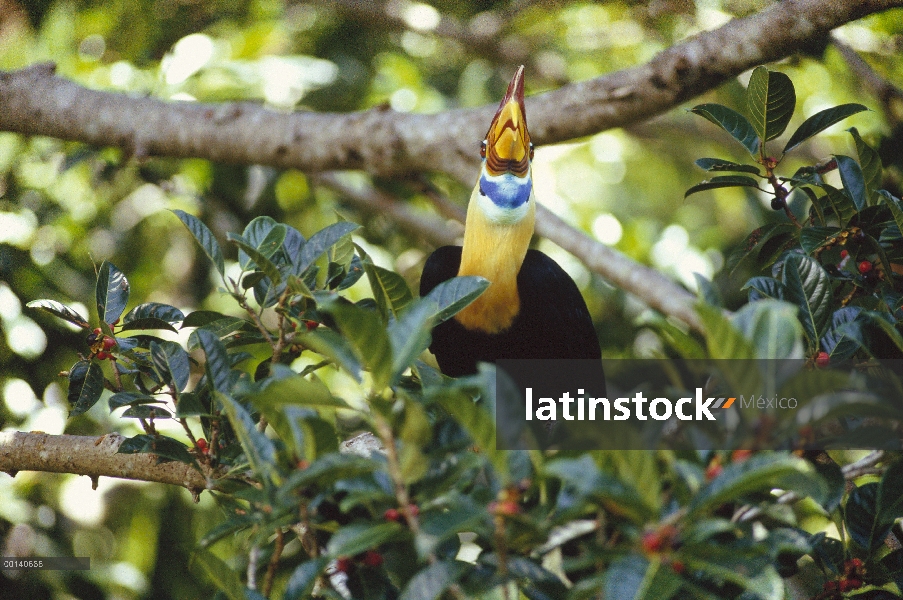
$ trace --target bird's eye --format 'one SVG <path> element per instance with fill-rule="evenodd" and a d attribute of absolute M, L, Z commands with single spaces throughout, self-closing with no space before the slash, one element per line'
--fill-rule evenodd
<path fill-rule="evenodd" d="M 529 144 L 529 157 L 531 161 L 533 160 L 534 156 L 534 145 L 531 141 Z"/>
<path fill-rule="evenodd" d="M 486 140 L 485 140 L 481 142 L 480 150 L 480 154 L 481 158 L 485 158 L 486 156 L 486 152 L 487 144 Z"/>

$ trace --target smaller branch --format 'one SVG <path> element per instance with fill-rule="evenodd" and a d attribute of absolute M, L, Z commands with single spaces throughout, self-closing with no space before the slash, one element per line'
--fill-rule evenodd
<path fill-rule="evenodd" d="M 284 548 L 284 535 L 283 531 L 280 527 L 276 532 L 275 546 L 269 563 L 265 577 L 263 591 L 263 595 L 268 598 L 270 595 L 279 560 Z"/>
<path fill-rule="evenodd" d="M 892 127 L 900 124 L 903 120 L 903 91 L 888 81 L 874 70 L 853 48 L 833 35 L 831 41 L 861 85 L 873 96 L 881 102 L 886 116 Z"/>
<path fill-rule="evenodd" d="M 32 432 L 0 432 L 0 470 L 14 475 L 17 471 L 40 471 L 84 475 L 94 478 L 102 476 L 164 483 L 183 487 L 193 492 L 212 488 L 215 471 L 204 468 L 204 475 L 188 464 L 177 462 L 157 463 L 157 457 L 152 454 L 118 454 L 117 449 L 126 438 L 116 433 L 108 434 L 99 439 L 93 436 L 55 435 Z"/>
<path fill-rule="evenodd" d="M 313 177 L 314 181 L 339 193 L 352 206 L 369 214 L 383 216 L 391 220 L 403 231 L 436 247 L 454 244 L 463 232 L 462 228 L 451 226 L 446 222 L 428 214 L 420 213 L 404 203 L 371 187 L 360 189 L 344 183 L 335 173 L 323 173 Z M 463 210 L 462 216 L 456 215 L 451 217 L 463 222 Z"/>

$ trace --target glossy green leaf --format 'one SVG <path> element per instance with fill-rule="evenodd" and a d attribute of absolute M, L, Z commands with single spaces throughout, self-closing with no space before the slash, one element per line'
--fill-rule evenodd
<path fill-rule="evenodd" d="M 178 343 L 165 341 L 160 343 L 150 342 L 150 356 L 155 368 L 161 379 L 165 383 L 177 394 L 182 391 L 188 386 L 190 375 L 190 360 L 186 351 Z"/>
<path fill-rule="evenodd" d="M 129 283 L 124 274 L 111 263 L 104 261 L 99 268 L 96 287 L 96 297 L 98 316 L 104 323 L 112 324 L 120 318 L 127 304 L 130 290 Z"/>
<path fill-rule="evenodd" d="M 168 323 L 175 323 L 183 321 L 185 317 L 181 310 L 169 305 L 153 302 L 146 302 L 135 307 L 124 316 L 122 320 L 123 326 L 132 322 L 147 319 L 156 319 L 164 321 Z"/>
<path fill-rule="evenodd" d="M 355 354 L 370 371 L 373 378 L 375 388 L 380 389 L 387 385 L 391 377 L 393 362 L 391 344 L 383 321 L 376 311 L 361 308 L 344 300 L 331 298 L 319 303 L 321 309 L 333 316 L 341 332 L 355 349 Z"/>
<path fill-rule="evenodd" d="M 885 190 L 880 190 L 879 193 L 884 202 L 890 209 L 895 222 L 899 230 L 903 233 L 903 202 Z"/>
<path fill-rule="evenodd" d="M 172 414 L 166 409 L 159 406 L 148 404 L 139 404 L 130 407 L 119 416 L 126 418 L 150 419 L 163 418 L 171 418 Z"/>
<path fill-rule="evenodd" d="M 810 463 L 795 456 L 777 453 L 764 453 L 755 455 L 740 463 L 733 463 L 725 467 L 721 474 L 702 487 L 689 504 L 687 518 L 692 520 L 726 502 L 741 500 L 746 495 L 755 492 L 768 491 L 774 488 L 797 492 L 802 496 L 812 497 L 816 502 L 820 502 L 831 493 L 827 484 Z"/>
<path fill-rule="evenodd" d="M 117 453 L 124 454 L 132 454 L 149 452 L 148 448 L 155 438 L 154 436 L 146 434 L 141 434 L 133 437 L 123 440 L 117 450 Z"/>
<path fill-rule="evenodd" d="M 882 180 L 882 166 L 881 159 L 877 151 L 867 144 L 861 137 L 857 129 L 854 127 L 848 130 L 854 139 L 859 159 L 859 165 L 861 169 L 866 189 L 866 196 L 869 200 L 873 199 L 876 192 L 881 188 Z"/>
<path fill-rule="evenodd" d="M 750 187 L 760 189 L 757 181 L 750 177 L 739 175 L 732 175 L 728 176 L 718 176 L 702 182 L 691 187 L 685 193 L 685 198 L 692 194 L 707 190 L 730 187 Z"/>
<path fill-rule="evenodd" d="M 292 405 L 316 407 L 321 406 L 339 408 L 351 408 L 344 400 L 334 397 L 326 386 L 318 380 L 309 380 L 299 375 L 283 378 L 264 385 L 259 391 L 251 396 L 251 400 L 255 405 Z"/>
<path fill-rule="evenodd" d="M 434 316 L 435 323 L 440 323 L 452 317 L 472 302 L 489 287 L 490 282 L 484 278 L 476 276 L 458 276 L 443 282 L 436 286 L 426 297 L 434 302 L 438 310 Z"/>
<path fill-rule="evenodd" d="M 352 523 L 341 528 L 332 536 L 327 545 L 327 552 L 334 558 L 353 556 L 367 550 L 374 549 L 387 542 L 402 540 L 410 535 L 409 531 L 396 522 L 384 522 L 375 524 L 369 523 Z"/>
<path fill-rule="evenodd" d="M 104 377 L 100 366 L 94 361 L 83 360 L 78 362 L 70 369 L 68 378 L 69 386 L 67 398 L 71 408 L 69 417 L 80 415 L 86 412 L 99 400 L 104 388 Z"/>
<path fill-rule="evenodd" d="M 835 155 L 838 165 L 838 170 L 846 193 L 852 200 L 857 210 L 861 211 L 869 204 L 867 191 L 863 173 L 858 163 L 850 157 L 842 155 Z"/>
<path fill-rule="evenodd" d="M 302 275 L 321 256 L 331 247 L 345 237 L 361 227 L 356 224 L 344 221 L 339 221 L 315 233 L 303 246 L 292 271 L 295 275 Z"/>
<path fill-rule="evenodd" d="M 399 600 L 434 600 L 441 597 L 444 592 L 461 577 L 461 576 L 470 566 L 460 561 L 437 561 L 423 569 L 411 578 L 401 595 Z"/>
<path fill-rule="evenodd" d="M 412 294 L 406 282 L 402 276 L 394 272 L 375 265 L 368 258 L 363 260 L 363 266 L 381 314 L 386 318 L 390 315 L 398 317 L 413 300 Z"/>
<path fill-rule="evenodd" d="M 208 383 L 213 391 L 217 391 L 225 394 L 229 393 L 231 365 L 225 348 L 219 338 L 213 333 L 204 329 L 200 329 L 195 332 L 200 346 L 206 357 L 205 368 Z"/>
<path fill-rule="evenodd" d="M 248 461 L 253 471 L 267 483 L 271 480 L 275 467 L 276 450 L 272 441 L 263 433 L 257 430 L 256 424 L 246 410 L 237 402 L 227 395 L 214 391 L 214 396 L 222 405 Z"/>
<path fill-rule="evenodd" d="M 140 392 L 119 392 L 111 396 L 108 401 L 110 412 L 122 407 L 127 406 L 148 403 L 159 403 L 163 400 Z"/>
<path fill-rule="evenodd" d="M 844 334 L 844 329 L 851 327 L 860 327 L 856 320 L 862 308 L 853 306 L 847 306 L 834 311 L 829 325 L 820 342 L 821 349 L 825 351 L 835 360 L 841 360 L 851 357 L 861 345 L 857 340 L 861 338 L 861 333 L 850 335 Z"/>
<path fill-rule="evenodd" d="M 756 156 L 759 146 L 759 140 L 755 130 L 748 120 L 741 114 L 725 106 L 717 104 L 701 104 L 690 110 L 694 113 L 701 116 L 722 128 L 747 149 L 751 155 Z"/>
<path fill-rule="evenodd" d="M 804 227 L 800 233 L 800 244 L 804 251 L 810 255 L 816 250 L 829 243 L 842 230 L 837 227 L 819 227 L 811 226 L 809 227 Z"/>
<path fill-rule="evenodd" d="M 393 384 L 401 374 L 429 347 L 431 340 L 431 331 L 434 315 L 438 313 L 438 308 L 434 302 L 428 298 L 418 300 L 402 315 L 389 325 L 388 332 L 393 354 L 392 380 Z"/>
<path fill-rule="evenodd" d="M 215 311 L 199 310 L 198 311 L 194 311 L 186 315 L 182 323 L 181 329 L 197 327 L 207 325 L 221 319 L 226 318 L 226 315 Z"/>
<path fill-rule="evenodd" d="M 306 347 L 330 359 L 342 368 L 357 381 L 361 381 L 362 364 L 357 352 L 347 339 L 331 329 L 320 328 L 304 335 L 301 339 Z"/>
<path fill-rule="evenodd" d="M 288 580 L 283 598 L 283 600 L 304 600 L 313 597 L 312 592 L 320 575 L 322 574 L 329 562 L 329 559 L 325 557 L 319 557 L 304 562 L 295 568 Z"/>
<path fill-rule="evenodd" d="M 874 551 L 881 546 L 889 533 L 893 523 L 884 521 L 880 518 L 878 505 L 879 483 L 869 483 L 855 488 L 850 492 L 844 508 L 844 520 L 851 537 L 860 546 L 870 551 Z"/>
<path fill-rule="evenodd" d="M 272 217 L 266 216 L 258 216 L 250 221 L 240 235 L 232 234 L 232 237 L 240 239 L 256 250 L 277 225 L 277 222 Z M 238 253 L 239 263 L 243 269 L 248 269 L 253 258 L 246 253 L 243 248 L 240 248 Z M 269 254 L 260 252 L 268 257 L 279 247 L 272 248 Z M 283 232 L 282 238 L 284 241 L 284 226 L 282 226 Z"/>
<path fill-rule="evenodd" d="M 799 310 L 799 316 L 811 346 L 816 345 L 821 338 L 833 310 L 833 299 L 830 277 L 818 261 L 805 255 L 793 254 L 786 259 L 783 266 L 783 281 L 786 291 L 786 299 L 796 305 Z"/>
<path fill-rule="evenodd" d="M 248 266 L 253 262 L 260 271 L 261 271 L 269 278 L 273 285 L 279 285 L 282 281 L 282 277 L 278 267 L 274 264 L 263 254 L 246 241 L 241 239 L 230 232 L 227 236 L 228 240 L 234 244 L 249 257 Z"/>
<path fill-rule="evenodd" d="M 759 138 L 764 142 L 778 137 L 783 133 L 792 116 L 795 109 L 796 96 L 794 87 L 789 77 L 783 73 L 772 71 L 760 66 L 754 70 L 748 84 L 747 93 L 747 108 L 751 123 Z"/>
<path fill-rule="evenodd" d="M 731 255 L 727 263 L 731 273 L 748 259 L 755 259 L 760 263 L 770 264 L 769 256 L 783 251 L 784 247 L 793 243 L 799 229 L 791 223 L 787 222 L 777 222 L 762 226 L 752 231 L 743 242 L 740 248 Z"/>
<path fill-rule="evenodd" d="M 735 314 L 731 322 L 754 346 L 757 358 L 774 360 L 797 358 L 803 358 L 803 332 L 798 319 L 798 308 L 791 303 L 770 299 L 765 299 L 745 305 Z"/>
<path fill-rule="evenodd" d="M 247 600 L 244 586 L 241 582 L 238 574 L 227 564 L 205 548 L 194 548 L 189 565 L 193 571 L 202 573 L 230 600 Z"/>
<path fill-rule="evenodd" d="M 761 276 L 750 278 L 740 290 L 749 290 L 749 301 L 754 302 L 765 298 L 769 298 L 779 300 L 783 300 L 786 294 L 786 291 L 783 283 L 771 277 Z"/>
<path fill-rule="evenodd" d="M 156 318 L 143 318 L 141 319 L 136 319 L 124 324 L 121 328 L 122 331 L 145 330 L 165 330 L 175 332 L 179 332 L 170 322 Z"/>
<path fill-rule="evenodd" d="M 26 306 L 30 308 L 44 311 L 78 326 L 86 329 L 90 327 L 89 323 L 74 310 L 63 304 L 53 300 L 43 299 L 28 302 Z"/>
<path fill-rule="evenodd" d="M 587 503 L 604 508 L 614 513 L 630 519 L 635 522 L 640 523 L 652 516 L 653 510 L 634 487 L 598 467 L 591 456 L 585 454 L 579 458 L 564 458 L 551 460 L 544 467 L 544 474 L 561 480 L 563 489 L 558 499 L 559 508 L 566 511 L 573 510 L 579 513 L 587 509 Z"/>
<path fill-rule="evenodd" d="M 743 172 L 760 175 L 760 170 L 758 166 L 736 163 L 728 160 L 716 158 L 700 158 L 695 161 L 695 164 L 706 171 L 716 171 Z"/>
<path fill-rule="evenodd" d="M 710 356 L 716 359 L 750 359 L 755 358 L 755 350 L 750 341 L 746 339 L 724 314 L 720 308 L 701 303 L 697 307 L 697 311 L 703 323 Z"/>
<path fill-rule="evenodd" d="M 854 202 L 848 194 L 843 190 L 836 189 L 827 184 L 820 185 L 826 192 L 825 200 L 837 217 L 841 226 L 845 227 L 850 220 L 857 214 L 858 210 Z"/>
<path fill-rule="evenodd" d="M 650 560 L 644 556 L 631 553 L 621 557 L 615 560 L 608 569 L 605 576 L 602 596 L 606 598 L 616 598 L 620 600 L 666 600 L 673 597 L 683 583 L 680 577 L 670 568 L 663 568 L 660 559 Z"/>
<path fill-rule="evenodd" d="M 222 277 L 224 274 L 224 261 L 221 249 L 215 237 L 209 229 L 199 219 L 180 210 L 171 211 L 180 219 L 218 271 Z"/>
<path fill-rule="evenodd" d="M 177 411 L 176 416 L 180 418 L 192 416 L 207 416 L 211 414 L 209 410 L 203 405 L 197 394 L 184 392 L 180 394 L 177 403 Z"/>
<path fill-rule="evenodd" d="M 783 149 L 783 153 L 789 152 L 806 140 L 821 132 L 840 121 L 852 115 L 870 109 L 860 104 L 851 103 L 837 106 L 822 110 L 806 119 L 797 129 L 792 135 Z"/>
<path fill-rule="evenodd" d="M 177 440 L 168 437 L 143 434 L 123 440 L 116 453 L 127 454 L 145 453 L 157 455 L 159 462 L 175 461 L 195 466 L 197 468 L 196 462 L 186 446 Z"/>

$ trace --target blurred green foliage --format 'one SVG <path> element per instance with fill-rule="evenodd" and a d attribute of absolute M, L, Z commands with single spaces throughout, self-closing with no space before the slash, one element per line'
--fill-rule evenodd
<path fill-rule="evenodd" d="M 333 2 L 127 0 L 105 1 L 7 0 L 0 2 L 0 70 L 13 69 L 51 59 L 60 73 L 91 87 L 176 99 L 212 102 L 249 99 L 285 109 L 349 111 L 387 103 L 397 110 L 430 112 L 491 102 L 499 97 L 516 64 L 527 63 L 528 95 L 635 65 L 693 33 L 762 8 L 766 3 L 754 0 L 514 3 L 478 1 L 395 4 L 387 17 L 377 4 Z M 340 195 L 318 186 L 302 172 L 159 158 L 135 160 L 120 150 L 0 133 L 0 391 L 0 428 L 99 435 L 117 428 L 129 435 L 136 433 L 97 408 L 66 422 L 65 383 L 56 374 L 73 366 L 73 348 L 84 347 L 83 335 L 51 318 L 23 311 L 25 302 L 42 297 L 62 300 L 89 318 L 96 266 L 108 259 L 129 275 L 133 299 L 170 303 L 187 313 L 195 309 L 236 311 L 216 287 L 209 264 L 167 209 L 180 209 L 201 217 L 220 240 L 262 214 L 293 226 L 307 237 L 336 220 L 336 212 L 365 226 L 354 237 L 377 263 L 416 281 L 427 249 L 397 231 L 388 219 L 357 213 Z M 746 301 L 740 287 L 751 273 L 725 274 L 724 261 L 752 229 L 778 220 L 765 197 L 741 188 L 719 189 L 682 200 L 684 192 L 703 174 L 691 161 L 701 155 L 743 160 L 744 150 L 681 109 L 647 123 L 537 150 L 534 176 L 538 200 L 580 227 L 639 261 L 653 265 L 695 290 L 694 270 L 716 280 L 729 308 Z M 22 473 L 14 481 L 0 478 L 0 538 L 9 540 L 14 527 L 37 540 L 35 547 L 87 552 L 107 566 L 83 577 L 19 579 L 12 597 L 50 597 L 64 589 L 81 598 L 195 598 L 205 593 L 185 570 L 187 554 L 198 536 L 220 519 L 206 499 L 197 510 L 186 492 L 116 483 L 92 493 L 69 477 Z M 593 313 L 607 356 L 646 355 L 666 349 L 655 329 L 644 325 L 644 309 L 546 241 L 538 244 L 575 276 Z M 796 84 L 796 114 L 790 130 L 822 108 L 851 101 L 877 107 L 836 51 L 825 43 L 806 49 L 779 66 Z M 877 149 L 886 168 L 884 187 L 899 197 L 903 155 L 901 114 L 877 112 L 859 114 L 798 149 L 785 168 L 815 163 L 834 153 L 855 155 L 855 147 L 843 128 L 853 126 Z M 903 21 L 897 11 L 849 24 L 839 32 L 886 80 L 903 86 Z M 745 81 L 733 81 L 694 102 L 742 105 Z M 402 182 L 375 181 L 410 203 L 429 207 L 429 200 Z M 462 185 L 436 174 L 435 182 L 458 202 L 468 197 Z M 370 293 L 365 284 L 348 290 L 355 301 Z M 237 254 L 224 245 L 228 268 L 235 270 Z"/>

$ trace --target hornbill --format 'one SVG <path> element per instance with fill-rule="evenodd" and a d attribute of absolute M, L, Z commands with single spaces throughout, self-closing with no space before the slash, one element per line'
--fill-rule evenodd
<path fill-rule="evenodd" d="M 423 297 L 439 284 L 455 276 L 479 275 L 491 281 L 489 287 L 472 303 L 452 318 L 434 327 L 431 349 L 443 374 L 454 376 L 475 373 L 478 361 L 493 362 L 498 359 L 554 358 L 567 359 L 600 359 L 599 341 L 586 305 L 575 283 L 557 263 L 540 251 L 528 248 L 534 229 L 536 207 L 531 176 L 533 148 L 527 127 L 524 103 L 524 69 L 521 65 L 514 76 L 480 147 L 481 163 L 479 176 L 468 205 L 463 246 L 444 246 L 432 253 L 424 265 L 419 292 Z"/>

